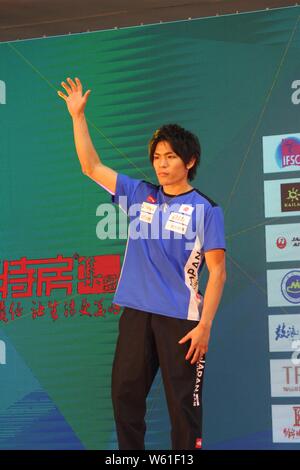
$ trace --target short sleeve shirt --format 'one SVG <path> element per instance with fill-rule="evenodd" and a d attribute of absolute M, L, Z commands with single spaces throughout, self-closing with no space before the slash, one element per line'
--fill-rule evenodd
<path fill-rule="evenodd" d="M 203 297 L 199 290 L 198 283 L 199 274 L 205 262 L 205 252 L 216 249 L 226 250 L 223 211 L 217 204 L 195 188 L 175 196 L 167 195 L 161 186 L 142 180 L 118 173 L 115 193 L 112 197 L 112 202 L 118 205 L 129 216 L 128 238 L 121 273 L 113 301 L 117 305 L 126 306 L 153 313 L 182 319 L 199 320 L 201 316 Z"/>

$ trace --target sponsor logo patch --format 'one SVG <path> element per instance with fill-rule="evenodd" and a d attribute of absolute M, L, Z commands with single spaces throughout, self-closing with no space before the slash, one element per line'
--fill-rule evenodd
<path fill-rule="evenodd" d="M 194 207 L 190 205 L 184 204 L 182 204 L 179 209 L 179 212 L 189 215 L 191 215 L 194 209 Z"/>

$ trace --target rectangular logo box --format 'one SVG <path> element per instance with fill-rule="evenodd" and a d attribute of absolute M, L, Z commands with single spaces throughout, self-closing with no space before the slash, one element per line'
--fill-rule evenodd
<path fill-rule="evenodd" d="M 300 360 L 295 357 L 292 357 L 288 359 L 274 359 L 270 360 L 271 389 L 271 397 L 300 397 Z"/>
<path fill-rule="evenodd" d="M 286 306 L 300 307 L 300 268 L 291 268 L 289 269 L 267 270 L 267 285 L 268 307 Z"/>
<path fill-rule="evenodd" d="M 293 314 L 273 315 L 269 315 L 268 319 L 269 325 L 269 346 L 270 352 L 292 352 L 299 346 L 300 340 L 300 309 L 299 313 Z"/>
<path fill-rule="evenodd" d="M 288 404 L 284 405 L 272 405 L 272 419 L 273 441 L 275 443 L 283 443 L 300 444 L 300 403 L 293 405 Z"/>
<path fill-rule="evenodd" d="M 295 178 L 293 179 L 283 179 L 264 181 L 264 195 L 265 213 L 265 217 L 273 217 L 300 216 L 300 178 Z"/>
<path fill-rule="evenodd" d="M 269 342 L 270 352 L 292 352 L 299 348 L 300 340 L 300 313 L 297 313 L 293 315 L 269 315 Z"/>
<path fill-rule="evenodd" d="M 280 173 L 300 170 L 300 134 L 294 133 L 296 134 L 289 134 L 265 136 L 263 138 L 263 165 L 264 173 Z"/>
<path fill-rule="evenodd" d="M 300 224 L 294 224 L 266 225 L 265 228 L 266 252 L 266 262 L 292 261 L 300 260 Z"/>

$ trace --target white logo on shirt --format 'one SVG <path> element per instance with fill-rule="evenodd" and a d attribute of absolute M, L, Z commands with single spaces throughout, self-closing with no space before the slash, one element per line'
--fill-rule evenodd
<path fill-rule="evenodd" d="M 165 229 L 173 231 L 178 233 L 185 234 L 187 230 L 187 227 L 191 218 L 191 216 L 184 214 L 183 214 L 176 212 L 172 212 L 169 216 L 169 217 L 165 226 Z"/>
<path fill-rule="evenodd" d="M 148 202 L 143 202 L 141 206 L 141 211 L 149 213 L 154 214 L 157 209 L 158 205 L 154 204 L 146 203 Z"/>
<path fill-rule="evenodd" d="M 139 220 L 143 221 L 147 223 L 151 223 L 153 219 L 154 214 L 157 209 L 158 205 L 152 204 L 147 202 L 143 202 L 141 206 L 141 212 L 139 218 Z"/>
<path fill-rule="evenodd" d="M 189 215 L 191 215 L 194 209 L 194 207 L 190 205 L 184 204 L 182 204 L 179 209 L 179 212 Z"/>
<path fill-rule="evenodd" d="M 179 223 L 184 225 L 188 225 L 189 222 L 191 218 L 191 216 L 174 212 L 172 212 L 169 217 L 168 220 L 169 221 L 171 221 Z"/>

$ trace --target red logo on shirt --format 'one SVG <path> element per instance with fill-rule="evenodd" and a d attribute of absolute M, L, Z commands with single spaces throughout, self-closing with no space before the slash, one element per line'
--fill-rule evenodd
<path fill-rule="evenodd" d="M 147 198 L 147 202 L 148 201 L 152 203 L 155 203 L 156 201 L 156 199 L 151 195 L 150 194 Z"/>
<path fill-rule="evenodd" d="M 196 438 L 195 448 L 202 448 L 202 439 L 200 438 Z"/>

